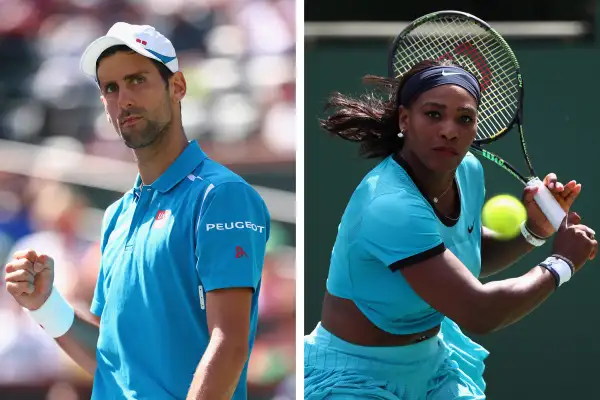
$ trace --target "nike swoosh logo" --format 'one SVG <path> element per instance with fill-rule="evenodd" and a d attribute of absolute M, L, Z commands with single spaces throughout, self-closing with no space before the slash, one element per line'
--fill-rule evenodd
<path fill-rule="evenodd" d="M 458 72 L 447 72 L 444 70 L 442 70 L 442 76 L 443 76 L 459 75 L 460 73 Z"/>

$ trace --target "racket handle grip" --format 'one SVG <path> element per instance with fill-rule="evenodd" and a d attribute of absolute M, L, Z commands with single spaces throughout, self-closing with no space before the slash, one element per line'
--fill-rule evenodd
<path fill-rule="evenodd" d="M 565 216 L 566 216 L 566 212 L 562 208 L 554 196 L 541 180 L 538 178 L 533 178 L 526 184 L 529 186 L 533 186 L 538 187 L 538 190 L 534 197 L 534 199 L 553 227 L 557 231 Z"/>

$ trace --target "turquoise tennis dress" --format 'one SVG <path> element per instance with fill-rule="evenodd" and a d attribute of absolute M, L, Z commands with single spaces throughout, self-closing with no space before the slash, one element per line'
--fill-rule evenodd
<path fill-rule="evenodd" d="M 483 361 L 489 355 L 485 349 L 465 336 L 454 322 L 435 310 L 413 291 L 399 271 L 449 249 L 477 278 L 481 270 L 481 211 L 485 197 L 483 168 L 474 155 L 468 153 L 456 170 L 456 179 L 461 207 L 458 219 L 452 220 L 439 214 L 412 179 L 408 165 L 391 156 L 384 159 L 365 176 L 351 197 L 341 221 L 331 258 L 327 289 L 334 296 L 351 300 L 372 323 L 384 331 L 394 334 L 409 334 L 426 331 L 441 324 L 440 334 L 413 345 L 390 347 L 370 347 L 353 345 L 334 336 L 319 324 L 304 340 L 305 399 L 355 399 L 362 398 L 404 400 L 484 399 Z"/>

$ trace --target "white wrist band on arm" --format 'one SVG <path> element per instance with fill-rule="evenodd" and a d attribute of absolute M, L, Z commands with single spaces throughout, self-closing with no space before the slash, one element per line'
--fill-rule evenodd
<path fill-rule="evenodd" d="M 546 241 L 545 239 L 540 238 L 536 236 L 530 232 L 526 225 L 526 221 L 523 221 L 520 226 L 521 233 L 528 243 L 534 246 L 538 247 L 543 245 Z"/>
<path fill-rule="evenodd" d="M 556 286 L 559 287 L 563 284 L 569 281 L 573 274 L 574 270 L 572 263 L 567 259 L 561 256 L 557 255 L 552 255 L 545 260 L 541 263 L 539 265 L 545 268 L 550 271 L 553 275 L 556 281 Z"/>
<path fill-rule="evenodd" d="M 50 296 L 42 306 L 36 310 L 27 310 L 31 317 L 54 338 L 62 336 L 70 329 L 74 321 L 75 313 L 73 307 L 68 304 L 57 289 L 53 286 Z"/>

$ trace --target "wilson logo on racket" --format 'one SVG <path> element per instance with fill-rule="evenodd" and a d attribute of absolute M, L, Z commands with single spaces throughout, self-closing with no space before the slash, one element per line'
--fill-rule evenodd
<path fill-rule="evenodd" d="M 492 73 L 489 65 L 482 53 L 469 41 L 465 41 L 456 45 L 453 51 L 445 54 L 438 58 L 438 60 L 453 60 L 456 58 L 453 53 L 459 56 L 467 56 L 474 64 L 480 75 L 480 85 L 482 93 L 491 83 Z"/>
<path fill-rule="evenodd" d="M 481 150 L 481 155 L 489 160 L 490 160 L 496 163 L 501 166 L 505 165 L 504 164 L 504 160 L 485 150 Z"/>

